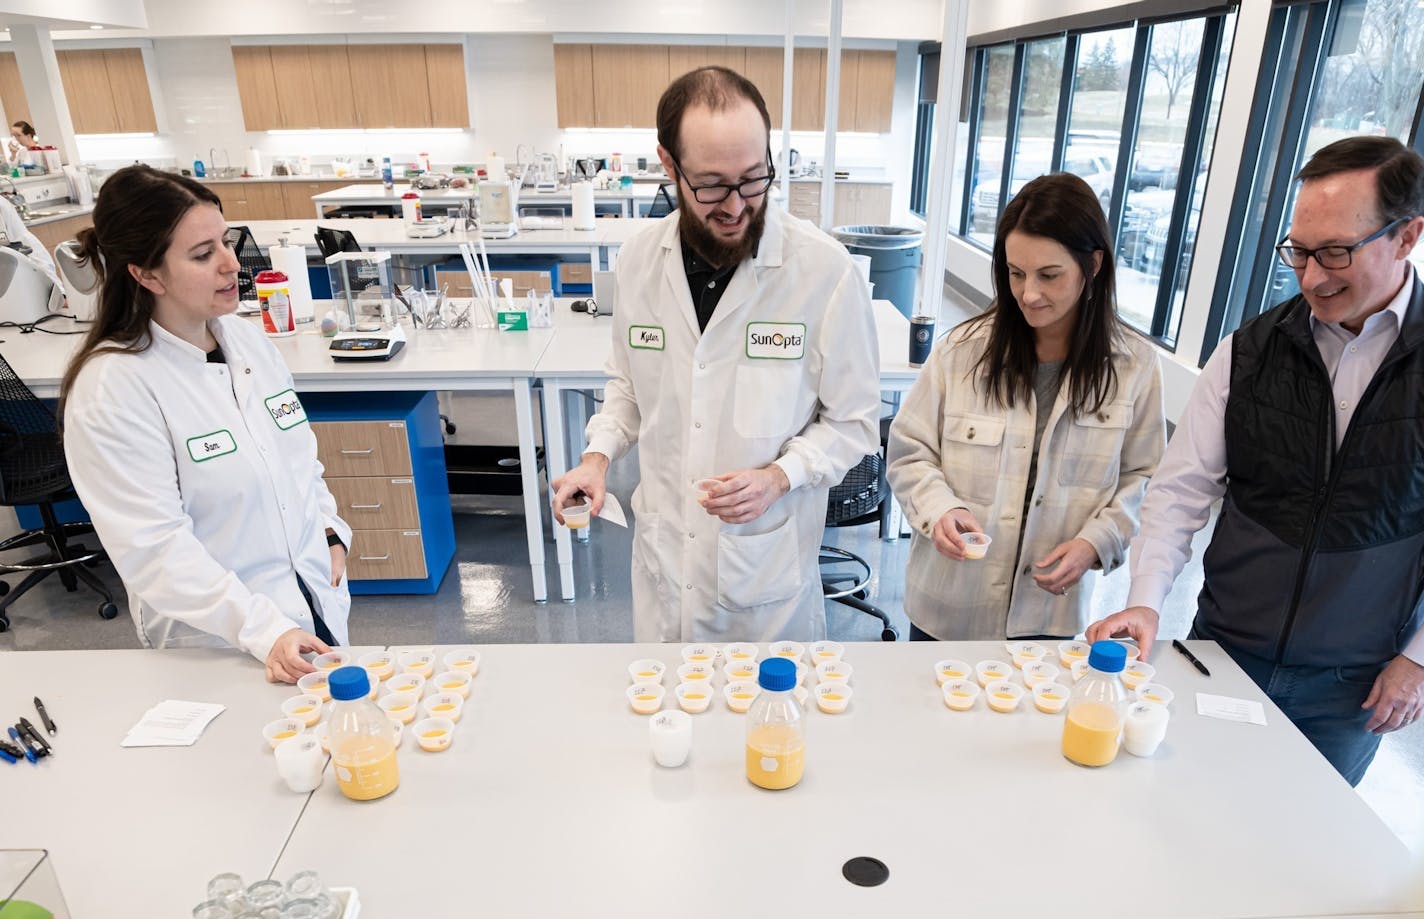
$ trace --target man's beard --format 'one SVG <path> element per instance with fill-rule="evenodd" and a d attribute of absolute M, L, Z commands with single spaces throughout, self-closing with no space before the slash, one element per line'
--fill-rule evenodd
<path fill-rule="evenodd" d="M 756 251 L 765 228 L 767 203 L 763 197 L 761 205 L 751 216 L 746 230 L 740 238 L 733 242 L 724 242 L 714 234 L 704 219 L 698 217 L 688 208 L 679 208 L 679 230 L 682 241 L 691 247 L 696 254 L 714 267 L 722 269 L 739 264 Z"/>

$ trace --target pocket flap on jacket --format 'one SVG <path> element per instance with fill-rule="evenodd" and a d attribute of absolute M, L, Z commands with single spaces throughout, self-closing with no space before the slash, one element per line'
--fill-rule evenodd
<path fill-rule="evenodd" d="M 996 446 L 1001 444 L 1006 425 L 1005 419 L 965 413 L 954 413 L 945 416 L 943 436 L 945 440 L 969 445 Z"/>
<path fill-rule="evenodd" d="M 1131 402 L 1125 401 L 1114 401 L 1104 404 L 1098 411 L 1085 413 L 1074 419 L 1075 423 L 1085 427 L 1123 429 L 1130 427 L 1133 415 L 1133 406 Z"/>

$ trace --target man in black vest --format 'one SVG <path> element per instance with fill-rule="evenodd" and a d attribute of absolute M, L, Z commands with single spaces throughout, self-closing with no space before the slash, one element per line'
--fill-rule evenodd
<path fill-rule="evenodd" d="M 1190 554 L 1191 536 L 1207 522 L 1213 502 L 1225 498 L 1203 562 L 1205 578 L 1191 637 L 1216 640 L 1353 786 L 1365 775 L 1382 735 L 1411 723 L 1424 711 L 1424 287 L 1408 259 L 1424 228 L 1424 159 L 1392 138 L 1354 136 L 1318 150 L 1296 177 L 1301 183 L 1289 233 L 1275 251 L 1295 273 L 1302 293 L 1248 322 L 1220 344 L 1205 367 L 1143 502 L 1141 533 L 1131 546 L 1129 607 L 1090 626 L 1089 640 L 1127 634 L 1137 638 L 1146 655 L 1157 633 L 1159 609 Z"/>

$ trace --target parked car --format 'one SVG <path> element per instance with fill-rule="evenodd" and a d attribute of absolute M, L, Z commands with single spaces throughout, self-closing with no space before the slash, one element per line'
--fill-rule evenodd
<path fill-rule="evenodd" d="M 1084 179 L 1097 195 L 1105 213 L 1109 210 L 1114 173 L 1113 162 L 1103 154 L 1069 147 L 1065 155 L 1063 171 L 1075 174 Z M 1001 211 L 999 204 L 1000 179 L 998 175 L 980 175 L 975 186 L 970 203 L 970 224 L 974 232 L 993 233 Z M 1049 172 L 1049 161 L 1035 157 L 1016 157 L 1010 188 L 1010 199 L 1031 180 Z"/>

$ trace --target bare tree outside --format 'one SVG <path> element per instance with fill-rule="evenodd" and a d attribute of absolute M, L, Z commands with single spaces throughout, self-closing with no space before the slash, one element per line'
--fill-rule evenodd
<path fill-rule="evenodd" d="M 1169 121 L 1180 94 L 1194 84 L 1199 63 L 1200 49 L 1200 27 L 1194 22 L 1191 29 L 1186 22 L 1169 22 L 1156 25 L 1152 30 L 1151 52 L 1148 56 L 1147 66 L 1150 72 L 1157 74 L 1165 85 L 1167 96 L 1166 117 Z"/>

